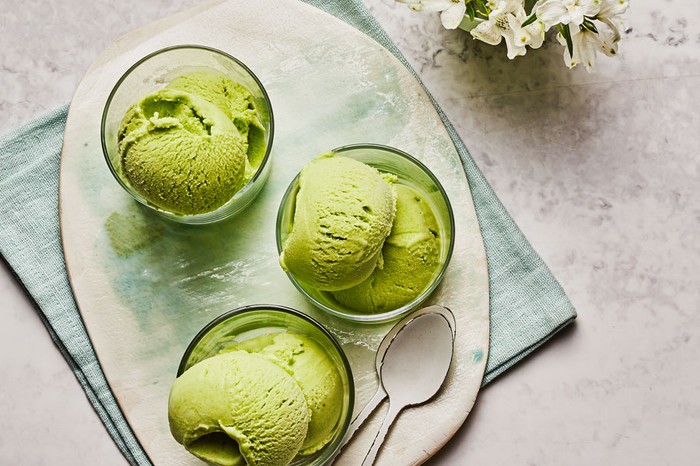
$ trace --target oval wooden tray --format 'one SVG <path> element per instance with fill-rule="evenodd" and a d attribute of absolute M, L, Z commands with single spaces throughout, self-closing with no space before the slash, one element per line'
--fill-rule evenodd
<path fill-rule="evenodd" d="M 487 263 L 470 192 L 457 152 L 430 100 L 414 76 L 390 52 L 363 33 L 332 16 L 296 0 L 257 1 L 235 0 L 216 2 L 154 23 L 118 39 L 91 65 L 76 91 L 67 119 L 60 175 L 60 223 L 69 277 L 80 310 L 107 380 L 136 436 L 156 466 L 201 465 L 170 437 L 167 420 L 167 395 L 181 356 L 194 334 L 211 319 L 232 308 L 255 303 L 274 303 L 295 307 L 320 320 L 339 338 L 351 361 L 357 388 L 357 413 L 376 389 L 373 353 L 390 325 L 358 326 L 323 316 L 300 296 L 278 265 L 273 231 L 278 204 L 290 180 L 307 161 L 332 148 L 350 143 L 373 142 L 391 145 L 411 153 L 425 163 L 443 183 L 454 208 L 457 235 L 454 254 L 443 283 L 426 304 L 444 304 L 453 310 L 457 320 L 456 355 L 445 386 L 431 403 L 404 410 L 393 427 L 377 460 L 378 465 L 411 465 L 423 462 L 450 438 L 467 417 L 479 389 L 487 359 L 489 326 Z M 99 126 L 103 106 L 118 77 L 137 60 L 158 48 L 187 43 L 212 46 L 225 51 L 246 63 L 260 78 L 271 97 L 276 126 L 271 177 L 259 198 L 241 215 L 223 223 L 197 227 L 175 224 L 153 215 L 130 199 L 111 176 L 101 153 Z M 335 464 L 359 465 L 370 445 L 386 408 L 385 403 L 358 434 Z"/>

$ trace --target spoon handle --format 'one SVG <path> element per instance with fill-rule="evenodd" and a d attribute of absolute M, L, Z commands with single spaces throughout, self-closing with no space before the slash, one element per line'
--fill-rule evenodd
<path fill-rule="evenodd" d="M 387 395 L 381 384 L 380 384 L 375 394 L 349 426 L 348 430 L 340 446 L 341 448 L 347 444 L 358 429 L 369 416 L 386 397 Z"/>
<path fill-rule="evenodd" d="M 369 466 L 373 465 L 379 450 L 384 441 L 390 427 L 403 407 L 401 406 L 395 408 L 390 399 L 389 404 L 389 409 L 385 418 L 375 438 L 373 443 L 362 464 L 362 466 Z"/>
<path fill-rule="evenodd" d="M 334 455 L 329 459 L 328 464 L 331 465 L 344 447 L 351 439 L 359 428 L 369 416 L 386 397 L 387 395 L 381 384 L 380 383 L 374 395 L 349 426 L 347 431 Z"/>

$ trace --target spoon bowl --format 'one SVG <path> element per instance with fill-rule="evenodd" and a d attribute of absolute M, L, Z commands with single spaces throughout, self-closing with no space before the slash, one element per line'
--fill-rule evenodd
<path fill-rule="evenodd" d="M 440 314 L 429 313 L 422 316 L 403 328 L 393 340 L 390 346 L 391 351 L 387 351 L 381 365 L 380 373 L 383 386 L 392 402 L 403 402 L 406 406 L 424 403 L 434 396 L 442 385 L 451 364 L 453 349 L 453 337 L 452 330 L 447 320 Z"/>

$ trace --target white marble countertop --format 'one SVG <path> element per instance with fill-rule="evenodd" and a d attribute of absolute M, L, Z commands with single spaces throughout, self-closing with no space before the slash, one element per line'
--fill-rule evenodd
<path fill-rule="evenodd" d="M 600 58 L 596 74 L 564 67 L 559 44 L 553 42 L 512 62 L 505 57 L 505 48 L 476 43 L 464 32 L 443 30 L 436 15 L 415 14 L 389 0 L 367 0 L 368 5 L 442 106 L 506 207 L 561 283 L 579 312 L 579 321 L 483 390 L 466 424 L 429 465 L 485 465 L 694 464 L 700 454 L 700 370 L 700 280 L 696 271 L 700 256 L 700 6 L 696 0 L 634 1 L 626 16 L 630 24 L 616 59 Z M 0 328 L 0 407 L 4 426 L 0 441 L 0 464 L 53 465 L 93 464 L 126 466 L 34 309 L 5 265 L 0 263 L 0 310 L 5 321 Z M 115 2 L 81 0 L 12 2 L 0 0 L 0 134 L 70 99 L 84 71 L 103 48 L 125 32 L 194 5 L 187 1 Z"/>

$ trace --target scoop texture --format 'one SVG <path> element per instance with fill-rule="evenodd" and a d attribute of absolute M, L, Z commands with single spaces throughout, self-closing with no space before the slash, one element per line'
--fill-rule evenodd
<path fill-rule="evenodd" d="M 424 198 L 414 190 L 404 185 L 396 185 L 397 196 L 397 205 L 396 216 L 391 233 L 386 240 L 382 249 L 383 267 L 375 269 L 368 279 L 353 287 L 333 292 L 335 299 L 346 306 L 356 311 L 368 313 L 386 312 L 396 309 L 413 300 L 428 287 L 438 270 L 440 253 L 439 227 L 432 210 Z"/>
<path fill-rule="evenodd" d="M 301 448 L 308 430 L 309 420 L 309 409 L 300 386 L 284 369 L 263 356 L 242 351 L 234 351 L 217 355 L 195 364 L 174 381 L 169 397 L 168 414 L 171 432 L 174 438 L 194 455 L 211 464 L 225 466 L 284 466 L 290 463 Z"/>
<path fill-rule="evenodd" d="M 267 148 L 265 137 L 265 129 L 259 118 L 255 99 L 251 92 L 242 85 L 222 75 L 203 72 L 196 72 L 180 76 L 168 84 L 167 88 L 176 89 L 200 96 L 217 107 L 224 112 L 247 142 L 245 181 L 249 181 L 260 166 L 264 158 Z"/>
<path fill-rule="evenodd" d="M 320 290 L 332 291 L 352 287 L 366 280 L 381 262 L 382 245 L 390 232 L 396 212 L 396 197 L 393 185 L 396 178 L 390 175 L 383 175 L 373 167 L 349 158 L 330 154 L 318 158 L 307 164 L 301 171 L 292 228 L 280 256 L 280 265 L 300 280 Z"/>
<path fill-rule="evenodd" d="M 258 354 L 282 368 L 294 378 L 301 388 L 310 411 L 310 420 L 307 435 L 298 454 L 307 455 L 318 451 L 330 441 L 338 428 L 343 404 L 343 393 L 342 380 L 333 362 L 320 344 L 304 335 L 288 333 L 277 333 L 269 335 L 263 335 L 232 346 L 231 349 L 242 350 Z"/>

